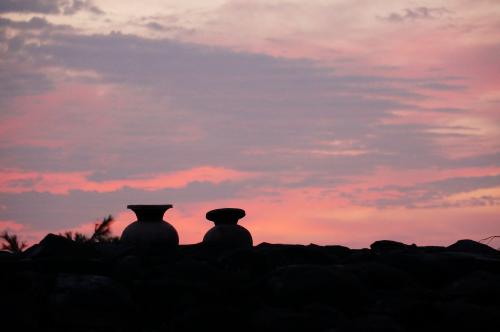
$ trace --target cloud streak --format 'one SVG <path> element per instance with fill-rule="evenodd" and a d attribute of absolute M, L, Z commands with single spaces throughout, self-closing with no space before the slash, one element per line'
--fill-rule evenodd
<path fill-rule="evenodd" d="M 413 8 L 408 8 L 404 9 L 402 13 L 393 12 L 386 16 L 381 18 L 391 22 L 399 22 L 412 21 L 426 19 L 437 19 L 451 13 L 451 11 L 443 7 L 438 8 L 426 7 L 417 7 Z"/>
<path fill-rule="evenodd" d="M 67 194 L 71 191 L 77 190 L 101 193 L 116 191 L 126 187 L 129 188 L 150 191 L 169 188 L 182 188 L 193 182 L 206 182 L 216 184 L 226 181 L 239 181 L 251 178 L 256 175 L 242 172 L 229 169 L 205 166 L 166 174 L 162 174 L 150 176 L 143 176 L 131 179 L 100 181 L 94 181 L 89 179 L 91 172 L 63 173 L 42 173 L 26 172 L 6 171 L 0 172 L 0 192 L 7 193 L 19 193 L 33 191 L 42 192 L 46 192 L 54 194 Z"/>
<path fill-rule="evenodd" d="M 88 11 L 94 14 L 102 15 L 104 12 L 89 0 L 3 0 L 0 4 L 0 13 L 29 13 L 52 14 L 72 15 L 80 11 Z"/>

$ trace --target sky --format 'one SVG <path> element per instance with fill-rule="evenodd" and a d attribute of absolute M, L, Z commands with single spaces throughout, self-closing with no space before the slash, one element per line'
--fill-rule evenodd
<path fill-rule="evenodd" d="M 135 217 L 126 204 L 174 204 L 164 218 L 178 230 L 181 243 L 198 243 L 212 224 L 204 218 L 207 211 L 222 207 L 240 207 L 248 213 L 239 223 L 251 231 L 255 242 L 336 244 L 365 248 L 378 239 L 389 239 L 422 245 L 448 245 L 463 237 L 478 240 L 500 233 L 500 0 L 454 0 L 408 1 L 396 0 L 225 1 L 1 0 L 0 7 L 0 229 L 12 231 L 33 244 L 49 232 L 76 231 L 91 233 L 94 224 L 110 213 L 117 219 L 113 230 L 117 236 Z"/>

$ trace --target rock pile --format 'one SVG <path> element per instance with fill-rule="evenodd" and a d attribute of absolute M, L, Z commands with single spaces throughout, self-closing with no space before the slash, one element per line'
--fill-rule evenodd
<path fill-rule="evenodd" d="M 50 234 L 38 244 L 18 255 L 0 251 L 0 310 L 3 328 L 31 331 L 323 331 L 497 331 L 500 327 L 500 252 L 488 246 L 469 240 L 462 240 L 448 247 L 422 247 L 390 241 L 377 241 L 368 249 L 351 249 L 342 246 L 292 245 L 262 243 L 254 247 L 223 250 L 201 244 L 180 246 L 168 251 L 141 251 L 121 243 L 77 243 L 62 237 Z"/>

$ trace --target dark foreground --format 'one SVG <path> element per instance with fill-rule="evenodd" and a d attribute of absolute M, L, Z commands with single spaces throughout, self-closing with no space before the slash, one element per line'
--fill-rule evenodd
<path fill-rule="evenodd" d="M 378 241 L 368 249 L 354 250 L 340 246 L 293 245 L 261 244 L 251 249 L 222 251 L 197 245 L 181 246 L 174 251 L 142 252 L 116 244 L 80 244 L 50 234 L 39 244 L 18 255 L 0 252 L 0 314 L 2 330 L 33 331 L 316 331 L 500 331 L 500 252 L 477 242 L 462 240 L 449 247 L 417 247 L 389 241 Z"/>

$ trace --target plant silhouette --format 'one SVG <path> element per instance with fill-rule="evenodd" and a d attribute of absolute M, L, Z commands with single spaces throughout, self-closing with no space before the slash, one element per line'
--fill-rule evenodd
<path fill-rule="evenodd" d="M 107 242 L 114 242 L 118 241 L 119 237 L 112 236 L 111 226 L 114 221 L 113 215 L 109 215 L 103 218 L 102 222 L 96 223 L 94 227 L 94 232 L 90 238 L 83 233 L 77 232 L 67 231 L 63 233 L 59 233 L 59 235 L 78 243 L 84 243 Z"/>
<path fill-rule="evenodd" d="M 114 221 L 113 215 L 109 215 L 103 219 L 101 223 L 96 223 L 95 225 L 94 232 L 90 239 L 88 240 L 91 242 L 102 242 L 108 240 L 111 236 L 111 225 Z"/>
<path fill-rule="evenodd" d="M 85 235 L 83 233 L 77 232 L 67 231 L 63 233 L 58 234 L 68 239 L 78 243 L 85 243 L 89 241 L 89 238 Z"/>
<path fill-rule="evenodd" d="M 1 250 L 5 250 L 14 253 L 19 253 L 23 251 L 27 246 L 27 243 L 18 239 L 17 235 L 13 234 L 13 235 L 9 234 L 8 231 L 4 231 L 4 232 L 0 234 L 0 238 L 5 243 L 2 243 Z"/>
<path fill-rule="evenodd" d="M 478 242 L 483 243 L 484 243 L 488 245 L 494 240 L 496 239 L 500 239 L 500 235 L 493 235 L 495 236 L 490 236 L 486 238 L 482 239 Z M 496 249 L 500 250 L 500 246 L 499 248 Z"/>

